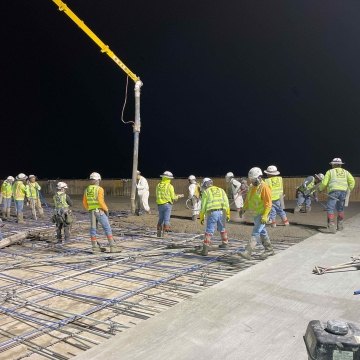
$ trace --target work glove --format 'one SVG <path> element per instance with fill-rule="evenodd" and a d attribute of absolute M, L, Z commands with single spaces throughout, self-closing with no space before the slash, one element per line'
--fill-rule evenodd
<path fill-rule="evenodd" d="M 108 211 L 104 211 L 105 214 L 108 218 L 109 216 L 109 211 L 107 210 Z"/>
<path fill-rule="evenodd" d="M 226 215 L 226 221 L 229 222 L 230 220 L 230 215 Z"/>
<path fill-rule="evenodd" d="M 239 215 L 241 219 L 244 215 L 246 211 L 247 210 L 242 209 L 239 211 Z"/>
<path fill-rule="evenodd" d="M 201 225 L 204 225 L 204 219 L 203 219 L 201 220 L 200 221 Z"/>
<path fill-rule="evenodd" d="M 205 217 L 203 213 L 200 213 L 200 222 L 202 226 L 204 223 L 204 219 Z"/>
<path fill-rule="evenodd" d="M 266 214 L 264 217 L 264 214 L 261 218 L 261 224 L 266 224 L 268 220 L 268 216 Z"/>

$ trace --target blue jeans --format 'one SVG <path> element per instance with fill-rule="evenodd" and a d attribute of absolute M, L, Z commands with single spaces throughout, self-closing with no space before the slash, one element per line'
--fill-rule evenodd
<path fill-rule="evenodd" d="M 90 235 L 92 238 L 97 236 L 96 229 L 96 222 L 100 223 L 107 237 L 112 235 L 112 229 L 111 229 L 107 215 L 102 210 L 98 209 L 98 211 L 94 210 L 90 211 L 89 213 L 91 225 L 90 228 Z"/>
<path fill-rule="evenodd" d="M 311 199 L 308 195 L 308 197 L 305 197 L 299 190 L 297 198 L 297 205 L 300 206 L 305 202 L 305 206 L 308 207 L 312 206 L 311 205 Z"/>
<path fill-rule="evenodd" d="M 260 236 L 268 236 L 268 234 L 266 228 L 266 224 L 262 224 L 261 221 L 262 215 L 260 214 L 254 217 L 254 227 L 252 232 L 252 236 L 254 236 L 257 238 L 257 242 L 259 240 Z"/>
<path fill-rule="evenodd" d="M 285 211 L 282 209 L 280 199 L 276 200 L 273 200 L 272 203 L 272 207 L 270 212 L 269 219 L 270 221 L 274 221 L 276 217 L 276 215 L 279 215 L 282 219 L 287 218 Z"/>
<path fill-rule="evenodd" d="M 25 200 L 15 200 L 15 204 L 16 214 L 21 213 L 23 213 L 24 201 Z"/>
<path fill-rule="evenodd" d="M 3 211 L 7 211 L 6 210 L 11 208 L 11 204 L 12 198 L 4 198 L 2 199 L 3 205 Z"/>
<path fill-rule="evenodd" d="M 159 226 L 165 225 L 169 226 L 170 224 L 170 219 L 172 207 L 172 204 L 167 203 L 165 204 L 158 205 L 159 218 L 158 223 Z"/>
<path fill-rule="evenodd" d="M 220 232 L 224 231 L 225 229 L 224 215 L 222 210 L 218 210 L 216 211 L 209 211 L 207 214 L 206 229 L 206 233 L 213 235 L 215 231 L 215 227 L 217 227 L 217 230 Z"/>
<path fill-rule="evenodd" d="M 333 191 L 328 194 L 329 195 L 327 202 L 327 207 L 326 209 L 328 214 L 334 214 L 335 209 L 336 207 L 337 212 L 343 212 L 344 210 L 344 205 L 346 197 L 346 191 L 341 191 L 337 190 L 339 191 Z"/>

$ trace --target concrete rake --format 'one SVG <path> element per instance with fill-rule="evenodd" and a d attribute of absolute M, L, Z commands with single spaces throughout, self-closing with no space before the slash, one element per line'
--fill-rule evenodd
<path fill-rule="evenodd" d="M 349 262 L 336 265 L 327 267 L 317 266 L 313 269 L 313 273 L 317 275 L 321 275 L 325 273 L 331 272 L 335 272 L 341 270 L 353 267 L 357 269 L 358 271 L 360 268 L 360 256 L 353 256 Z"/>

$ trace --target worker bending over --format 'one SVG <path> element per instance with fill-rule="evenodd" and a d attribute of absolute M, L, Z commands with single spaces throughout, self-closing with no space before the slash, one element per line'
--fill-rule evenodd
<path fill-rule="evenodd" d="M 305 212 L 311 212 L 311 203 L 313 198 L 317 203 L 318 199 L 317 194 L 320 184 L 324 177 L 325 176 L 321 173 L 312 176 L 308 176 L 303 182 L 297 189 L 296 192 L 297 204 L 293 212 L 299 212 L 305 203 Z"/>

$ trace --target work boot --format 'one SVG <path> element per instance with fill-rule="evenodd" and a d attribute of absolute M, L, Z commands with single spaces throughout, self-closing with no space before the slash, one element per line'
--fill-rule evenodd
<path fill-rule="evenodd" d="M 264 245 L 265 250 L 260 256 L 261 259 L 265 259 L 269 256 L 271 256 L 275 254 L 269 237 L 261 235 L 260 237 L 263 247 Z"/>
<path fill-rule="evenodd" d="M 2 220 L 6 221 L 7 219 L 6 214 L 6 210 L 3 210 L 2 213 Z"/>
<path fill-rule="evenodd" d="M 204 243 L 202 248 L 201 255 L 203 256 L 207 256 L 208 254 L 208 253 L 210 246 L 209 246 L 205 244 Z"/>
<path fill-rule="evenodd" d="M 251 255 L 257 243 L 257 239 L 256 236 L 251 236 L 251 237 L 248 243 L 245 248 L 245 251 L 243 252 L 238 253 L 238 255 L 248 260 L 250 260 L 252 259 Z"/>
<path fill-rule="evenodd" d="M 17 216 L 17 223 L 25 223 L 24 219 L 23 218 L 23 213 L 18 213 Z"/>
<path fill-rule="evenodd" d="M 277 225 L 275 220 L 271 222 L 270 225 L 272 228 L 276 228 Z"/>
<path fill-rule="evenodd" d="M 140 216 L 140 210 L 138 209 L 135 210 L 135 215 L 138 216 Z"/>
<path fill-rule="evenodd" d="M 337 229 L 338 231 L 342 231 L 344 228 L 344 219 L 342 217 L 338 216 L 337 219 Z"/>
<path fill-rule="evenodd" d="M 297 205 L 296 205 L 294 209 L 294 213 L 300 212 L 301 208 L 301 206 Z"/>
<path fill-rule="evenodd" d="M 197 215 L 193 215 L 192 217 L 192 221 L 196 221 L 197 219 Z"/>
<path fill-rule="evenodd" d="M 336 233 L 336 225 L 334 219 L 334 214 L 328 214 L 328 229 L 330 233 Z"/>
<path fill-rule="evenodd" d="M 162 225 L 159 225 L 158 223 L 157 228 L 157 237 L 162 237 L 163 229 Z"/>
<path fill-rule="evenodd" d="M 10 211 L 11 213 L 11 209 L 9 207 L 6 211 L 6 216 L 9 221 L 11 217 Z"/>
<path fill-rule="evenodd" d="M 220 232 L 222 243 L 219 247 L 220 249 L 224 249 L 228 248 L 228 238 L 226 230 L 225 230 L 221 232 Z"/>
<path fill-rule="evenodd" d="M 305 212 L 311 212 L 311 206 L 306 206 L 305 208 Z"/>
<path fill-rule="evenodd" d="M 110 248 L 110 253 L 119 253 L 123 250 L 120 247 L 115 244 L 112 238 L 108 238 L 108 240 Z"/>
<path fill-rule="evenodd" d="M 39 218 L 44 218 L 44 212 L 43 208 L 40 208 L 38 209 L 39 213 Z"/>
<path fill-rule="evenodd" d="M 101 251 L 99 244 L 96 239 L 97 238 L 93 237 L 91 238 L 92 250 L 93 254 L 100 253 Z"/>
<path fill-rule="evenodd" d="M 282 221 L 285 226 L 289 226 L 290 225 L 288 220 L 287 217 L 283 217 L 285 218 L 282 218 Z"/>
<path fill-rule="evenodd" d="M 171 230 L 170 225 L 164 225 L 163 229 L 164 233 L 164 237 L 166 234 L 167 236 L 170 231 L 171 233 Z"/>

